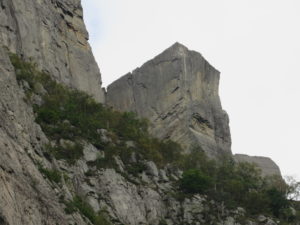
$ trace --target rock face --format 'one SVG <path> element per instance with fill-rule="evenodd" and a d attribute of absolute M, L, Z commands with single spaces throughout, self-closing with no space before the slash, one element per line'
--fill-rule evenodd
<path fill-rule="evenodd" d="M 19 87 L 16 80 L 13 68 L 7 55 L 7 51 L 0 48 L 0 87 L 2 91 L 0 93 L 0 153 L 1 151 L 0 163 L 0 224 L 9 225 L 27 225 L 32 224 L 36 225 L 45 224 L 62 224 L 66 225 L 75 222 L 79 224 L 85 224 L 81 217 L 75 218 L 69 218 L 65 215 L 63 206 L 59 204 L 57 195 L 38 170 L 37 166 L 33 163 L 33 159 L 42 162 L 41 151 L 41 147 L 47 140 L 41 129 L 34 121 L 34 115 L 31 107 L 23 101 L 25 97 L 24 93 Z"/>
<path fill-rule="evenodd" d="M 271 159 L 267 157 L 255 156 L 250 156 L 242 154 L 236 154 L 233 156 L 235 161 L 240 162 L 244 162 L 253 163 L 255 164 L 261 169 L 263 177 L 264 176 L 271 176 L 275 175 L 281 177 L 281 174 L 280 169 L 276 163 Z"/>
<path fill-rule="evenodd" d="M 79 89 L 93 95 L 97 101 L 104 102 L 104 94 L 101 88 L 101 76 L 98 67 L 92 54 L 91 49 L 88 43 L 88 34 L 84 25 L 81 5 L 79 0 L 0 0 L 0 41 L 1 45 L 8 47 L 10 51 L 22 55 L 27 59 L 32 58 L 38 65 L 42 69 L 52 74 L 54 79 L 71 87 Z"/>
<path fill-rule="evenodd" d="M 8 57 L 9 51 L 22 56 L 27 60 L 31 59 L 36 62 L 39 68 L 48 72 L 54 79 L 71 87 L 85 91 L 91 95 L 99 102 L 104 102 L 104 95 L 101 89 L 101 76 L 97 65 L 94 59 L 88 41 L 88 35 L 83 22 L 80 0 L 0 0 L 0 94 L 0 154 L 0 224 L 8 225 L 73 224 L 87 224 L 79 214 L 67 215 L 64 210 L 65 206 L 60 203 L 56 187 L 54 187 L 43 177 L 34 161 L 49 165 L 41 152 L 42 146 L 47 142 L 47 138 L 36 123 L 32 107 L 24 101 L 25 97 L 24 90 L 18 86 L 14 69 Z"/>
<path fill-rule="evenodd" d="M 189 51 L 186 47 L 176 42 L 175 44 L 153 59 L 146 63 L 140 68 L 124 76 L 107 87 L 106 103 L 118 110 L 125 111 L 131 111 L 142 117 L 149 119 L 151 123 L 151 133 L 157 137 L 162 139 L 169 138 L 181 144 L 187 151 L 193 147 L 200 145 L 209 155 L 214 156 L 223 153 L 231 153 L 231 142 L 229 126 L 229 120 L 226 112 L 222 110 L 220 99 L 218 94 L 219 76 L 219 72 L 215 69 L 198 53 L 193 51 Z"/>
<path fill-rule="evenodd" d="M 66 209 L 76 195 L 87 201 L 97 215 L 105 212 L 112 224 L 144 225 L 219 224 L 238 225 L 244 210 L 224 210 L 223 205 L 209 200 L 206 196 L 194 195 L 182 199 L 175 195 L 178 181 L 183 172 L 169 165 L 159 169 L 153 161 L 141 160 L 145 170 L 134 175 L 120 157 L 114 156 L 111 167 L 98 167 L 94 164 L 97 160 L 106 159 L 105 153 L 90 143 L 84 142 L 83 156 L 71 165 L 64 159 L 49 158 L 44 149 L 52 144 L 35 121 L 33 108 L 24 91 L 25 83 L 16 81 L 16 72 L 8 57 L 10 51 L 22 56 L 26 59 L 32 58 L 40 68 L 48 72 L 56 80 L 71 87 L 85 91 L 94 96 L 97 101 L 104 102 L 104 97 L 101 87 L 100 73 L 87 42 L 88 36 L 82 20 L 82 11 L 79 0 L 0 0 L 0 41 L 5 47 L 0 46 L 0 208 L 0 225 L 84 225 L 91 224 L 86 214 L 77 210 L 68 213 Z M 124 77 L 110 86 L 106 102 L 118 109 L 137 112 L 140 116 L 149 118 L 152 122 L 151 132 L 162 139 L 167 137 L 180 142 L 188 148 L 195 144 L 200 144 L 202 148 L 212 155 L 223 153 L 230 153 L 230 137 L 227 114 L 222 110 L 218 94 L 219 73 L 198 53 L 190 51 L 180 44 L 176 44 L 159 56 L 131 74 Z M 103 143 L 109 144 L 113 139 L 105 129 L 100 129 L 99 134 Z M 49 171 L 58 171 L 61 179 L 57 182 L 49 175 Z M 132 166 L 138 164 L 137 155 L 131 155 Z M 135 141 L 126 141 L 127 147 L 135 148 Z M 34 104 L 42 104 L 41 96 L 37 95 Z M 61 144 L 75 144 L 69 140 L 60 139 Z M 272 224 L 268 222 L 259 223 L 249 221 L 243 224 Z M 41 95 L 46 91 L 43 86 L 37 87 Z"/>

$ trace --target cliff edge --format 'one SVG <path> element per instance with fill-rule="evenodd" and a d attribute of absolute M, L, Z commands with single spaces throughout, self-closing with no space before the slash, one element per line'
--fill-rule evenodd
<path fill-rule="evenodd" d="M 2 46 L 6 46 L 12 52 L 22 56 L 26 59 L 31 59 L 38 64 L 39 68 L 48 72 L 52 75 L 54 79 L 69 86 L 86 92 L 93 96 L 98 102 L 104 102 L 104 93 L 101 87 L 101 75 L 92 53 L 88 40 L 88 35 L 83 20 L 83 15 L 80 0 L 16 0 L 2 0 L 0 3 L 0 42 Z"/>
<path fill-rule="evenodd" d="M 222 108 L 218 92 L 219 84 L 219 72 L 208 63 L 198 52 L 188 50 L 183 44 L 176 43 L 153 59 L 144 64 L 143 66 L 126 75 L 109 85 L 107 90 L 106 103 L 116 109 L 122 111 L 130 111 L 134 112 L 139 116 L 149 119 L 151 124 L 150 132 L 155 136 L 162 139 L 170 139 L 181 144 L 187 152 L 193 147 L 200 146 L 208 155 L 215 156 L 225 153 L 231 154 L 231 140 L 229 126 L 229 120 L 227 114 Z"/>

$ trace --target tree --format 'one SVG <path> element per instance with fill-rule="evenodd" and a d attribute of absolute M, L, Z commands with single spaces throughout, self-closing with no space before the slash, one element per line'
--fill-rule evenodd
<path fill-rule="evenodd" d="M 192 194 L 200 193 L 201 194 L 208 190 L 213 185 L 212 178 L 208 176 L 199 170 L 195 169 L 191 169 L 184 172 L 181 180 L 180 181 L 180 187 L 184 192 Z"/>
<path fill-rule="evenodd" d="M 285 180 L 287 183 L 286 197 L 290 200 L 297 201 L 299 201 L 300 199 L 300 182 L 295 180 L 296 179 L 290 176 L 286 176 L 285 179 Z"/>

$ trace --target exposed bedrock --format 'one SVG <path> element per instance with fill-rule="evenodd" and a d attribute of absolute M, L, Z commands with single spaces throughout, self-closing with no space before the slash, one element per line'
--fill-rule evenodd
<path fill-rule="evenodd" d="M 42 69 L 49 72 L 56 80 L 65 84 L 71 87 L 79 89 L 93 95 L 97 101 L 104 102 L 104 93 L 101 87 L 101 75 L 92 53 L 88 40 L 88 34 L 85 28 L 80 0 L 0 0 L 0 45 L 8 47 L 10 51 L 22 55 L 27 59 L 32 58 L 38 65 Z"/>
<path fill-rule="evenodd" d="M 201 146 L 209 155 L 214 156 L 224 153 L 231 153 L 231 142 L 228 115 L 222 108 L 218 92 L 220 73 L 214 68 L 197 52 L 188 50 L 185 46 L 175 42 L 175 44 L 153 59 L 144 64 L 143 66 L 122 77 L 108 86 L 106 99 L 106 103 L 118 110 L 135 112 L 141 117 L 149 119 L 152 125 L 150 128 L 151 133 L 157 137 L 162 139 L 169 138 L 179 143 L 188 151 L 194 146 Z"/>

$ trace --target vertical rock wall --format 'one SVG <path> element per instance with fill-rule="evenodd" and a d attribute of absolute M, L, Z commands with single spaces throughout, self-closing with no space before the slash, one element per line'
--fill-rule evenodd
<path fill-rule="evenodd" d="M 34 115 L 31 107 L 22 100 L 26 98 L 24 93 L 17 83 L 14 70 L 7 55 L 7 51 L 0 48 L 0 147 L 0 225 L 27 225 L 56 224 L 67 225 L 76 223 L 81 225 L 86 224 L 79 215 L 77 218 L 68 217 L 64 211 L 64 207 L 59 202 L 58 194 L 55 191 L 44 178 L 39 171 L 33 160 L 42 162 L 44 159 L 41 153 L 41 147 L 48 142 L 40 127 L 34 122 Z"/>
<path fill-rule="evenodd" d="M 94 96 L 97 101 L 104 102 L 104 93 L 101 87 L 101 75 L 88 42 L 88 34 L 85 28 L 80 0 L 0 0 L 0 126 L 0 224 L 23 225 L 60 224 L 64 225 L 75 224 L 81 225 L 86 224 L 78 213 L 73 215 L 66 215 L 64 210 L 65 206 L 59 202 L 59 194 L 41 174 L 34 162 L 47 162 L 40 151 L 47 140 L 41 129 L 35 122 L 35 118 L 31 106 L 24 101 L 26 95 L 17 83 L 14 69 L 11 64 L 8 56 L 10 52 L 14 52 L 28 60 L 32 59 L 40 69 L 47 71 L 56 80 L 70 87 L 82 90 Z"/>
<path fill-rule="evenodd" d="M 194 146 L 201 146 L 209 155 L 214 156 L 224 153 L 231 153 L 231 142 L 229 126 L 229 120 L 226 112 L 222 110 L 220 99 L 218 94 L 219 78 L 219 72 L 210 65 L 199 53 L 189 50 L 183 45 L 176 43 L 159 55 L 131 73 L 126 75 L 109 85 L 107 92 L 106 103 L 118 110 L 125 111 L 132 111 L 136 113 L 141 117 L 148 118 L 152 125 L 150 129 L 151 133 L 157 137 L 162 139 L 169 138 L 181 144 L 187 151 Z"/>
<path fill-rule="evenodd" d="M 0 0 L 0 45 L 8 47 L 10 51 L 23 55 L 27 59 L 32 58 L 38 65 L 42 69 L 48 71 L 56 80 L 65 84 L 71 87 L 79 89 L 93 95 L 97 101 L 104 102 L 104 93 L 101 87 L 101 75 L 92 53 L 91 49 L 88 43 L 88 34 L 85 28 L 80 0 Z"/>

